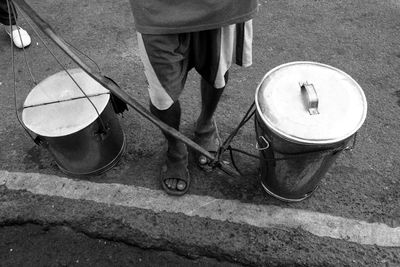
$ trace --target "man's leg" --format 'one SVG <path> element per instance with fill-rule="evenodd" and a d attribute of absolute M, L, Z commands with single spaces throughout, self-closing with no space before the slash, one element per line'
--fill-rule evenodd
<path fill-rule="evenodd" d="M 166 169 L 172 170 L 181 169 L 182 167 L 186 168 L 188 163 L 188 154 L 186 146 L 184 143 L 176 139 L 172 136 L 165 132 L 162 132 L 167 140 L 168 144 L 167 158 L 166 163 Z M 150 103 L 150 110 L 152 114 L 168 125 L 172 127 L 177 130 L 179 130 L 180 120 L 181 114 L 181 110 L 179 101 L 176 101 L 171 107 L 165 110 L 161 110 L 157 109 L 154 105 Z M 185 190 L 188 185 L 184 180 L 178 179 L 179 176 L 172 175 L 170 178 L 166 178 L 164 182 L 169 189 L 181 191 Z"/>
<path fill-rule="evenodd" d="M 202 100 L 201 105 L 201 112 L 197 121 L 197 129 L 209 128 L 214 126 L 213 123 L 213 116 L 225 87 L 217 89 L 212 86 L 212 85 L 202 78 L 201 81 L 201 96 Z"/>
<path fill-rule="evenodd" d="M 202 101 L 202 106 L 201 113 L 198 119 L 195 134 L 196 142 L 210 152 L 216 153 L 221 145 L 212 118 L 220 98 L 227 83 L 229 70 L 232 64 L 235 63 L 241 66 L 247 66 L 251 65 L 252 27 L 252 20 L 240 24 L 230 25 L 217 29 L 199 32 L 194 35 L 194 48 L 193 57 L 195 61 L 195 68 L 203 77 L 201 85 Z M 205 170 L 210 170 L 210 166 L 208 166 L 208 159 L 202 155 L 197 155 L 198 165 Z"/>
<path fill-rule="evenodd" d="M 178 100 L 180 94 L 184 86 L 189 68 L 187 55 L 190 41 L 185 35 L 146 35 L 138 33 L 138 41 L 141 58 L 144 65 L 146 77 L 149 83 L 150 109 L 155 116 L 168 125 L 179 131 L 181 112 L 180 104 Z M 186 146 L 183 142 L 177 140 L 165 132 L 163 132 L 168 144 L 168 149 L 165 164 L 161 167 L 160 178 L 162 188 L 169 194 L 180 195 L 185 194 L 190 185 L 190 176 L 187 168 L 188 164 L 188 154 Z"/>
<path fill-rule="evenodd" d="M 198 143 L 204 147 L 211 152 L 215 153 L 220 145 L 216 131 L 213 116 L 218 105 L 221 96 L 225 88 L 225 87 L 217 89 L 205 80 L 205 79 L 201 78 L 201 96 L 202 100 L 201 107 L 201 112 L 197 121 L 195 133 Z M 208 158 L 203 155 L 199 155 L 197 159 L 200 166 L 205 166 L 208 162 Z"/>

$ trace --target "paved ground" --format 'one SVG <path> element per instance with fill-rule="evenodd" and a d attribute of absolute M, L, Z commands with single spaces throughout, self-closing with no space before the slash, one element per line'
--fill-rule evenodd
<path fill-rule="evenodd" d="M 2 266 L 102 266 L 106 267 L 111 266 L 151 266 L 208 267 L 214 266 L 225 267 L 230 267 L 241 266 L 236 264 L 203 257 L 193 258 L 190 259 L 168 251 L 162 251 L 151 249 L 143 249 L 119 242 L 108 240 L 86 235 L 76 231 L 66 226 L 41 226 L 34 224 L 19 225 L 7 226 L 0 228 L 0 238 L 5 241 L 0 243 L 0 258 Z"/>
<path fill-rule="evenodd" d="M 260 13 L 255 22 L 254 65 L 243 72 L 234 67 L 231 75 L 230 86 L 219 107 L 218 122 L 223 137 L 227 136 L 237 124 L 253 100 L 257 84 L 266 72 L 279 64 L 300 60 L 307 60 L 325 63 L 341 69 L 357 80 L 365 92 L 369 107 L 367 119 L 359 134 L 356 150 L 342 154 L 321 183 L 319 188 L 309 200 L 293 204 L 283 203 L 268 196 L 262 190 L 256 175 L 258 163 L 249 158 L 239 156 L 238 161 L 247 176 L 242 179 L 234 179 L 218 172 L 208 175 L 202 174 L 191 162 L 190 169 L 194 180 L 189 196 L 198 196 L 264 208 L 274 207 L 298 210 L 352 220 L 366 224 L 382 223 L 390 231 L 397 232 L 400 226 L 399 159 L 400 143 L 398 139 L 399 127 L 400 92 L 398 88 L 400 68 L 399 33 L 400 27 L 399 16 L 400 6 L 397 1 L 288 1 L 260 1 Z M 399 245 L 385 246 L 364 245 L 342 237 L 321 237 L 304 227 L 281 230 L 273 227 L 251 226 L 248 221 L 222 223 L 214 219 L 172 215 L 144 210 L 140 207 L 123 207 L 93 203 L 89 200 L 68 200 L 56 195 L 50 190 L 37 197 L 35 192 L 18 193 L 3 189 L 4 208 L 20 203 L 14 214 L 3 210 L 3 221 L 29 221 L 58 223 L 67 222 L 77 225 L 86 231 L 96 231 L 112 239 L 112 233 L 104 230 L 101 226 L 92 227 L 87 207 L 94 205 L 99 212 L 109 216 L 94 216 L 93 224 L 112 221 L 111 225 L 129 232 L 129 236 L 117 231 L 121 240 L 126 239 L 135 244 L 156 246 L 153 238 L 164 236 L 161 247 L 190 253 L 219 255 L 248 264 L 272 263 L 277 264 L 325 264 L 374 265 L 399 264 Z M 113 78 L 125 90 L 146 106 L 147 101 L 146 82 L 137 53 L 134 25 L 127 1 L 104 1 L 75 1 L 28 1 L 58 33 L 96 61 L 107 75 Z M 0 33 L 0 111 L 4 114 L 0 130 L 1 136 L 0 169 L 14 173 L 45 174 L 63 176 L 45 149 L 34 146 L 15 120 L 8 38 L 5 33 Z M 85 179 L 93 185 L 100 183 L 112 183 L 155 190 L 160 189 L 156 177 L 165 147 L 158 130 L 132 110 L 120 118 L 128 140 L 128 149 L 118 165 L 106 174 Z M 33 44 L 27 51 L 27 57 L 35 78 L 39 81 L 61 69 L 48 53 L 38 38 L 33 35 Z M 199 108 L 196 100 L 198 96 L 198 76 L 192 72 L 187 84 L 187 89 L 182 97 L 184 112 L 182 130 L 190 137 Z M 190 250 L 184 230 L 198 224 L 202 230 L 195 231 L 199 236 L 221 232 L 223 237 L 243 230 L 242 240 L 224 241 L 234 247 L 238 243 L 236 250 L 219 242 L 198 242 L 206 246 Z M 114 221 L 119 211 L 160 220 L 161 232 L 139 231 L 132 222 L 124 226 L 123 221 Z M 21 104 L 32 87 L 22 53 L 18 50 L 16 57 L 18 103 Z M 249 122 L 236 138 L 234 145 L 255 153 L 253 124 Z M 43 205 L 52 201 L 69 205 L 57 213 L 44 209 Z M 39 213 L 27 212 L 28 206 L 38 208 Z M 233 256 L 242 247 L 247 247 L 246 253 Z M 316 257 L 309 256 L 318 251 L 331 251 L 324 256 L 319 252 Z M 75 211 L 75 216 L 68 217 L 66 211 Z M 54 48 L 60 59 L 66 59 Z M 68 68 L 75 65 L 66 61 Z M 179 228 L 178 236 L 173 232 Z"/>

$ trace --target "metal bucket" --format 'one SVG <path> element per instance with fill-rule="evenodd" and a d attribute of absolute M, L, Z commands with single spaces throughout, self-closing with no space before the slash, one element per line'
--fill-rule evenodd
<path fill-rule="evenodd" d="M 97 175 L 110 169 L 118 162 L 125 149 L 125 137 L 112 106 L 110 92 L 93 79 L 81 69 L 72 69 L 67 71 L 62 71 L 47 78 L 33 88 L 25 100 L 22 115 L 22 120 L 27 129 L 37 134 L 41 141 L 41 144 L 49 150 L 60 169 L 68 175 L 77 176 Z"/>
<path fill-rule="evenodd" d="M 354 140 L 357 132 L 365 120 L 367 111 L 367 102 L 362 89 L 350 76 L 338 69 L 324 64 L 313 62 L 291 62 L 274 68 L 266 74 L 257 88 L 255 97 L 256 109 L 255 125 L 257 137 L 257 144 L 260 151 L 260 170 L 261 184 L 267 193 L 281 200 L 288 201 L 300 201 L 305 199 L 313 193 L 323 177 L 340 153 L 348 148 L 349 141 Z"/>

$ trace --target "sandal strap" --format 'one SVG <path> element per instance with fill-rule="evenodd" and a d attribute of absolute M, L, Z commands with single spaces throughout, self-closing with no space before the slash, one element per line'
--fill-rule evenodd
<path fill-rule="evenodd" d="M 191 182 L 191 178 L 188 170 L 186 166 L 183 169 L 181 165 L 180 168 L 176 168 L 177 166 L 172 165 L 169 166 L 166 164 L 162 166 L 160 175 L 160 179 L 162 186 L 162 187 L 168 194 L 175 195 L 181 195 L 185 194 L 188 190 L 190 186 Z M 167 187 L 166 183 L 164 182 L 169 179 L 175 179 L 183 181 L 187 184 L 184 190 L 173 190 Z"/>

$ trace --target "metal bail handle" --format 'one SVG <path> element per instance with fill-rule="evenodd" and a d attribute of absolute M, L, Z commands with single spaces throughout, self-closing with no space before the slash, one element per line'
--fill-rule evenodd
<path fill-rule="evenodd" d="M 270 143 L 268 142 L 264 136 L 259 136 L 259 138 L 264 144 L 264 146 L 262 147 L 260 147 L 259 142 L 256 142 L 256 149 L 260 151 L 262 151 L 268 149 L 270 147 Z"/>
<path fill-rule="evenodd" d="M 318 102 L 319 102 L 317 93 L 313 85 L 314 84 L 308 84 L 310 83 L 306 82 L 301 85 L 300 84 L 303 101 L 305 103 L 306 107 L 311 115 L 315 115 L 319 114 L 318 107 Z"/>

